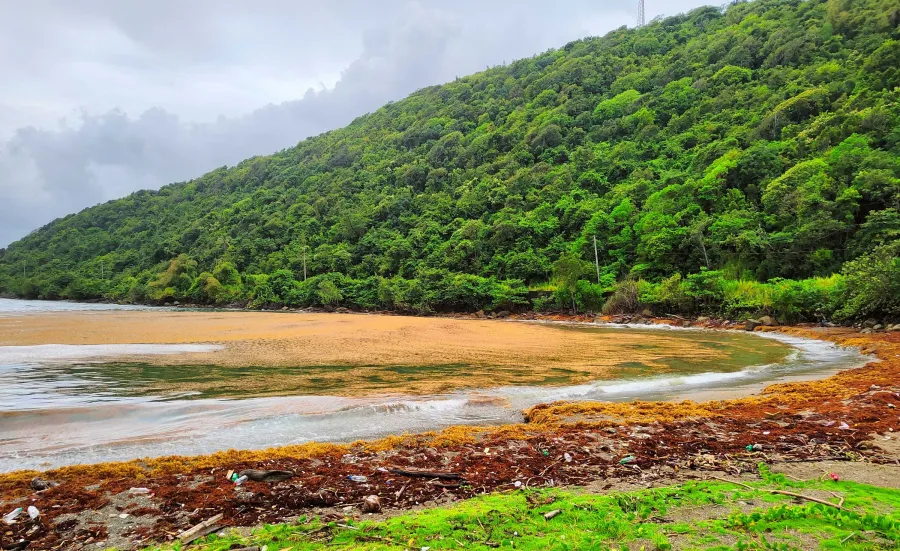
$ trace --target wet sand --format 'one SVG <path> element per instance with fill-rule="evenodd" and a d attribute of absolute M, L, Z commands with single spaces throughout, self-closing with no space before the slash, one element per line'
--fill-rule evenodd
<path fill-rule="evenodd" d="M 396 385 L 396 391 L 420 394 L 446 391 L 453 373 L 468 388 L 493 387 L 511 384 L 551 384 L 555 377 L 568 384 L 606 378 L 625 365 L 638 365 L 662 374 L 677 362 L 725 362 L 733 353 L 756 353 L 761 346 L 774 355 L 789 348 L 741 334 L 729 340 L 727 347 L 703 346 L 686 337 L 659 331 L 623 331 L 611 336 L 557 326 L 497 321 L 354 314 L 235 312 L 112 311 L 49 313 L 0 318 L 0 345 L 73 344 L 77 345 L 210 343 L 224 345 L 222 351 L 110 358 L 120 362 L 131 361 L 155 365 L 209 365 L 229 367 L 280 367 L 277 375 L 285 387 L 301 385 L 311 375 L 336 379 L 342 389 L 336 394 L 351 395 L 371 390 L 375 379 L 382 388 Z M 241 382 L 246 393 L 264 396 L 271 381 L 246 377 Z M 411 377 L 405 370 L 384 370 L 383 366 L 429 368 L 435 376 Z M 352 366 L 354 368 L 328 371 L 304 369 L 318 366 Z M 177 387 L 159 390 L 197 390 L 183 383 Z M 465 370 L 466 366 L 491 368 Z"/>

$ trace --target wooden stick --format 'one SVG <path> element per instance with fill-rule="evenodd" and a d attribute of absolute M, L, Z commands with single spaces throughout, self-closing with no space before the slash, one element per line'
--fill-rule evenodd
<path fill-rule="evenodd" d="M 750 490 L 756 490 L 773 494 L 784 495 L 810 501 L 839 509 L 842 509 L 844 499 L 832 493 L 835 497 L 839 497 L 840 501 L 836 504 L 817 498 L 783 490 L 776 490 L 760 488 L 758 489 L 743 483 L 714 476 L 709 477 L 711 478 L 741 486 Z"/>
<path fill-rule="evenodd" d="M 545 468 L 538 476 L 539 477 L 543 477 L 546 472 L 553 467 L 560 463 L 563 460 L 557 460 Z"/>
<path fill-rule="evenodd" d="M 458 473 L 454 473 L 413 470 L 402 469 L 394 467 L 389 469 L 389 472 L 399 475 L 411 477 L 436 478 L 454 480 L 458 480 L 462 478 L 462 475 Z"/>
<path fill-rule="evenodd" d="M 546 520 L 549 520 L 553 518 L 561 513 L 561 510 L 557 509 L 548 512 L 543 515 Z"/>
<path fill-rule="evenodd" d="M 182 532 L 176 536 L 176 539 L 184 540 L 189 538 L 202 530 L 211 526 L 223 518 L 224 514 L 220 513 Z"/>
<path fill-rule="evenodd" d="M 839 504 L 835 504 L 821 499 L 792 492 L 781 490 L 764 490 L 770 493 L 775 494 L 784 495 L 806 500 L 817 503 L 836 508 L 837 509 L 842 509 L 842 502 Z"/>

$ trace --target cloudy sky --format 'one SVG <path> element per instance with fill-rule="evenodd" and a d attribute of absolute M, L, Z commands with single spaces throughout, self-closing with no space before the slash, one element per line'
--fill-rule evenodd
<path fill-rule="evenodd" d="M 137 190 L 189 179 L 214 168 L 294 145 L 299 140 L 343 125 L 390 100 L 400 99 L 417 89 L 565 44 L 569 41 L 635 23 L 637 0 L 563 0 L 552 5 L 542 0 L 254 0 L 79 0 L 33 0 L 0 2 L 0 171 L 0 248 L 57 217 Z M 647 0 L 648 19 L 663 13 L 671 15 L 708 3 L 701 0 Z"/>

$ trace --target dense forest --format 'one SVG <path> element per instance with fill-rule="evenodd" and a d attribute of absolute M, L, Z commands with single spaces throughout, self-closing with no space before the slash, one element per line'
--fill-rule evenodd
<path fill-rule="evenodd" d="M 623 28 L 416 93 L 355 120 L 350 126 L 302 141 L 297 146 L 154 191 L 144 191 L 56 220 L 0 252 L 0 292 L 13 296 L 150 302 L 243 303 L 257 307 L 310 305 L 431 311 L 523 308 L 708 313 L 736 316 L 769 313 L 789 319 L 900 316 L 900 7 L 895 0 L 758 0 L 699 9 L 633 29 Z"/>

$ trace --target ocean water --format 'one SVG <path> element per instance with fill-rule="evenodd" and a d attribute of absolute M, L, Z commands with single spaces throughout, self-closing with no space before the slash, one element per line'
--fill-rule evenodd
<path fill-rule="evenodd" d="M 284 378 L 279 368 L 222 368 L 214 366 L 166 366 L 116 361 L 115 356 L 148 356 L 212 350 L 216 345 L 76 345 L 0 346 L 0 472 L 29 468 L 43 469 L 65 465 L 177 454 L 203 454 L 231 448 L 255 449 L 314 441 L 338 442 L 438 429 L 457 424 L 487 425 L 522 421 L 521 410 L 539 403 L 561 400 L 663 400 L 751 393 L 772 382 L 820 377 L 865 363 L 868 359 L 855 350 L 823 342 L 774 334 L 751 334 L 662 327 L 569 325 L 560 329 L 591 332 L 606 342 L 631 331 L 651 332 L 698 348 L 722 351 L 720 359 L 685 360 L 683 354 L 667 358 L 664 349 L 656 350 L 665 369 L 625 361 L 605 379 L 575 384 L 573 374 L 560 370 L 542 386 L 463 387 L 442 394 L 418 396 L 404 394 L 402 388 L 386 388 L 373 379 L 370 388 L 356 389 L 354 397 L 340 396 L 340 377 L 328 376 L 349 366 L 297 366 L 306 377 Z M 109 305 L 0 300 L 0 314 L 122 308 Z M 410 378 L 433 377 L 454 381 L 470 370 L 491 368 L 451 364 L 443 366 L 385 366 L 381 368 Z M 253 394 L 240 390 L 252 382 Z"/>

